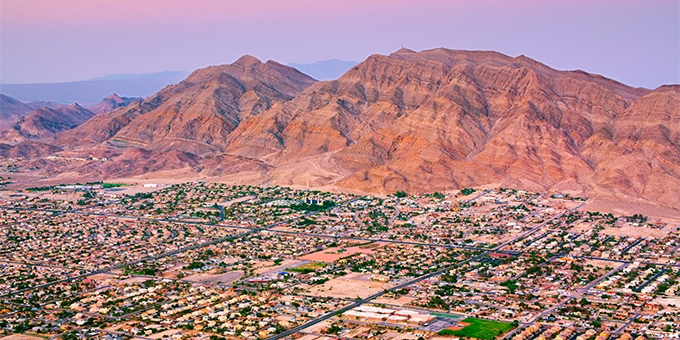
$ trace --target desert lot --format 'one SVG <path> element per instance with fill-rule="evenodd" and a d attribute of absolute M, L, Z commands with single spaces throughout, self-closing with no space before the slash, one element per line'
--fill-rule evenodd
<path fill-rule="evenodd" d="M 364 298 L 389 288 L 393 285 L 381 282 L 373 281 L 370 274 L 352 273 L 335 279 L 329 280 L 323 284 L 309 287 L 307 295 L 340 298 L 346 298 L 353 299 L 357 297 Z"/>

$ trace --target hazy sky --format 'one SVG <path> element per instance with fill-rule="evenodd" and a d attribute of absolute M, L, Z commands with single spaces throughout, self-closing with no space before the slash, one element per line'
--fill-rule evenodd
<path fill-rule="evenodd" d="M 513 56 L 524 54 L 557 69 L 581 69 L 606 76 L 634 86 L 654 88 L 662 84 L 680 83 L 680 0 L 674 0 L 305 0 L 0 0 L 0 83 L 54 82 L 80 80 L 114 73 L 148 73 L 166 70 L 192 70 L 209 65 L 231 63 L 243 54 L 251 54 L 263 60 L 304 63 L 333 58 L 360 61 L 373 53 L 388 54 L 403 46 L 416 50 L 443 47 L 455 49 L 494 50 Z"/>

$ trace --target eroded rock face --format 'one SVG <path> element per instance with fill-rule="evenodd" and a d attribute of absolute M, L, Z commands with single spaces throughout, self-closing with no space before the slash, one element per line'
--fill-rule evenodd
<path fill-rule="evenodd" d="M 230 137 L 228 150 L 237 154 L 268 158 L 269 163 L 286 163 L 297 159 L 327 154 L 347 175 L 336 181 L 340 185 L 361 190 L 391 192 L 395 190 L 430 191 L 457 187 L 497 183 L 537 189 L 556 188 L 588 191 L 597 188 L 677 204 L 678 173 L 678 86 L 653 90 L 635 89 L 602 77 L 581 72 L 559 72 L 526 57 L 511 58 L 494 52 L 472 52 L 438 49 L 417 53 L 405 50 L 386 56 L 372 56 L 336 81 L 315 84 L 291 101 L 275 107 L 239 126 Z M 635 171 L 619 171 L 629 167 Z"/>
<path fill-rule="evenodd" d="M 77 128 L 60 133 L 53 143 L 68 150 L 106 149 L 112 160 L 104 165 L 83 165 L 76 171 L 118 176 L 186 167 L 209 177 L 251 171 L 275 184 L 333 185 L 379 193 L 432 191 L 491 184 L 538 190 L 573 190 L 591 194 L 624 195 L 680 206 L 680 86 L 665 86 L 652 91 L 632 88 L 600 76 L 578 71 L 558 71 L 523 56 L 513 58 L 494 52 L 475 52 L 440 49 L 418 52 L 402 49 L 388 56 L 373 55 L 335 81 L 317 82 L 291 68 L 246 56 L 231 65 L 217 66 L 198 70 L 178 85 L 169 86 L 145 101 L 95 116 Z"/>
<path fill-rule="evenodd" d="M 144 102 L 98 116 L 79 128 L 59 136 L 57 144 L 82 147 L 88 144 L 94 145 L 114 139 L 116 143 L 160 151 L 178 150 L 202 155 L 218 151 L 224 148 L 227 135 L 242 121 L 267 109 L 275 103 L 289 100 L 316 81 L 294 69 L 270 61 L 264 64 L 252 56 L 244 56 L 231 65 L 215 66 L 197 70 L 181 83 L 167 87 Z"/>
<path fill-rule="evenodd" d="M 121 97 L 114 93 L 110 95 L 105 98 L 98 104 L 88 108 L 91 111 L 96 114 L 99 114 L 111 111 L 117 108 L 124 107 L 129 105 L 135 102 L 140 102 L 144 100 L 141 98 Z"/>
<path fill-rule="evenodd" d="M 0 130 L 11 126 L 17 122 L 20 118 L 29 114 L 34 110 L 30 106 L 15 99 L 6 95 L 0 94 Z"/>
<path fill-rule="evenodd" d="M 44 108 L 38 109 L 26 116 L 21 118 L 16 124 L 0 133 L 0 140 L 4 142 L 17 143 L 27 140 L 38 140 L 47 139 L 55 136 L 58 132 L 75 128 L 89 119 L 95 114 L 77 104 L 72 105 L 60 107 L 55 109 L 51 108 Z"/>
<path fill-rule="evenodd" d="M 137 142 L 154 149 L 177 150 L 203 154 L 222 150 L 226 145 L 226 138 L 241 122 L 270 108 L 272 104 L 289 100 L 315 81 L 291 68 L 273 62 L 263 63 L 252 57 L 246 55 L 231 65 L 212 67 L 196 71 L 180 84 L 158 94 L 166 100 L 156 108 L 136 118 L 118 132 L 114 137 L 120 140 Z"/>

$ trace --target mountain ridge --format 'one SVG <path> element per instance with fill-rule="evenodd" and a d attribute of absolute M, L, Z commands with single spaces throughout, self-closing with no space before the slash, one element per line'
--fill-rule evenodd
<path fill-rule="evenodd" d="M 146 97 L 154 94 L 169 84 L 174 84 L 185 78 L 190 72 L 169 71 L 164 72 L 134 75 L 111 75 L 88 80 L 54 83 L 13 84 L 7 83 L 0 84 L 2 93 L 25 102 L 34 101 L 53 101 L 64 104 L 71 104 L 76 102 L 86 106 L 97 104 L 105 97 L 113 93 L 117 93 L 123 96 L 138 97 Z"/>
<path fill-rule="evenodd" d="M 167 87 L 145 100 L 95 116 L 76 128 L 58 133 L 49 143 L 64 150 L 107 153 L 109 162 L 80 165 L 67 171 L 101 177 L 134 175 L 182 168 L 196 174 L 234 178 L 242 173 L 258 174 L 252 178 L 264 183 L 309 186 L 331 186 L 376 193 L 390 193 L 396 191 L 421 192 L 494 184 L 534 190 L 566 190 L 585 194 L 634 197 L 676 207 L 680 207 L 680 85 L 668 85 L 652 90 L 630 87 L 602 76 L 580 71 L 560 71 L 524 56 L 512 57 L 491 51 L 428 50 L 419 52 L 403 49 L 388 55 L 372 55 L 336 80 L 317 82 L 296 70 L 272 61 L 262 62 L 247 54 L 232 64 L 198 69 L 178 84 Z"/>

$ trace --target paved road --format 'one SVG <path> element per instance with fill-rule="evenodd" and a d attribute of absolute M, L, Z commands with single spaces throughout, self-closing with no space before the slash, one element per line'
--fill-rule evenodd
<path fill-rule="evenodd" d="M 621 333 L 640 316 L 642 312 L 640 311 L 638 311 L 635 315 L 629 318 L 626 323 L 625 323 L 613 332 L 611 333 L 614 334 L 619 334 Z"/>
<path fill-rule="evenodd" d="M 340 309 L 326 314 L 318 318 L 275 335 L 268 338 L 268 340 L 274 340 L 281 339 L 303 330 L 361 305 L 369 302 L 389 292 L 401 289 L 410 286 L 419 282 L 442 274 L 469 262 L 473 262 L 481 259 L 490 253 L 496 251 L 529 235 L 544 226 L 549 222 L 564 215 L 565 213 L 573 211 L 581 207 L 586 204 L 584 203 L 563 213 L 553 217 L 527 232 L 492 249 L 487 250 L 481 254 L 431 273 L 427 274 L 372 295 L 360 300 Z M 488 190 L 464 203 L 468 203 L 486 194 L 490 191 Z"/>
<path fill-rule="evenodd" d="M 47 287 L 64 282 L 68 282 L 94 275 L 113 271 L 127 266 L 131 266 L 145 261 L 150 262 L 184 252 L 201 248 L 208 246 L 225 242 L 231 239 L 242 237 L 259 231 L 276 227 L 285 223 L 291 223 L 305 216 L 309 216 L 320 213 L 331 208 L 314 211 L 301 216 L 269 225 L 263 228 L 236 228 L 246 230 L 245 232 L 177 249 L 177 250 L 166 252 L 115 265 L 73 276 L 68 276 L 61 279 L 0 295 L 0 299 L 12 295 Z M 209 225 L 201 222 L 180 221 L 176 221 L 165 219 L 141 218 L 139 219 L 150 220 L 169 223 L 181 223 L 199 225 Z M 107 214 L 101 214 L 82 212 L 74 212 L 72 213 L 119 218 L 137 218 L 135 217 L 123 217 L 119 215 Z M 59 212 L 58 210 L 44 209 L 20 208 L 17 210 L 27 211 L 38 211 Z M 340 202 L 338 205 L 343 205 L 351 203 L 362 197 L 360 197 Z M 0 206 L 0 209 L 14 210 L 18 208 L 11 208 Z"/>
<path fill-rule="evenodd" d="M 534 323 L 538 320 L 549 315 L 565 305 L 570 301 L 581 296 L 598 284 L 608 277 L 627 267 L 630 263 L 625 263 L 620 266 L 614 269 L 613 269 L 597 279 L 593 281 L 584 287 L 572 293 L 559 303 L 545 310 L 532 318 L 529 322 L 525 323 L 527 325 Z M 502 339 L 507 339 L 513 336 L 519 329 L 519 327 L 511 332 L 505 335 Z"/>
<path fill-rule="evenodd" d="M 602 276 L 595 280 L 594 280 L 584 287 L 576 291 L 571 294 L 561 302 L 546 310 L 536 316 L 533 320 L 534 322 L 539 319 L 544 317 L 550 314 L 557 309 L 561 308 L 565 305 L 570 301 L 581 296 L 601 282 L 605 279 L 623 269 L 630 264 L 625 263 L 620 266 L 611 270 Z"/>
<path fill-rule="evenodd" d="M 558 219 L 565 215 L 565 214 L 570 213 L 584 206 L 586 204 L 585 202 L 571 209 L 565 211 L 555 216 L 554 216 L 533 228 L 514 239 L 505 242 L 496 247 L 495 250 L 500 250 L 506 246 L 525 238 L 539 230 L 549 223 L 556 219 Z"/>
<path fill-rule="evenodd" d="M 523 326 L 527 326 L 534 323 L 542 318 L 547 316 L 565 305 L 570 301 L 581 296 L 608 277 L 627 267 L 630 263 L 625 263 L 620 266 L 613 269 L 597 279 L 593 281 L 584 287 L 575 291 L 559 303 L 550 308 L 549 308 L 538 314 L 528 321 L 529 322 L 522 323 Z M 513 337 L 522 327 L 519 327 L 506 334 L 500 339 L 509 339 Z"/>
<path fill-rule="evenodd" d="M 642 238 L 639 238 L 641 239 L 638 239 L 634 242 L 629 245 L 622 250 L 620 254 L 623 255 L 624 255 L 629 252 L 632 248 L 640 243 L 646 239 Z"/>
<path fill-rule="evenodd" d="M 299 218 L 312 216 L 326 210 L 307 213 L 299 217 L 271 224 L 263 228 L 251 228 L 236 226 L 224 226 L 245 231 L 242 233 L 190 246 L 176 250 L 113 266 L 76 276 L 32 287 L 5 295 L 15 294 L 37 289 L 105 272 L 109 272 L 123 267 L 133 265 L 145 261 L 152 261 L 187 251 L 204 247 L 264 230 L 272 232 L 320 237 L 331 237 L 375 242 L 378 241 L 411 245 L 436 246 L 455 248 L 463 248 L 473 250 L 484 250 L 482 254 L 476 256 L 406 282 L 354 302 L 347 306 L 329 313 L 269 338 L 270 340 L 280 339 L 324 321 L 377 298 L 389 292 L 401 289 L 415 284 L 419 282 L 442 274 L 467 263 L 481 259 L 490 253 L 501 250 L 506 246 L 529 236 L 542 228 L 550 222 L 582 207 L 584 203 L 551 218 L 513 239 L 503 243 L 492 249 L 483 249 L 472 247 L 462 247 L 450 245 L 430 244 L 411 241 L 388 240 L 324 235 L 291 231 L 273 231 L 272 228 L 293 222 Z M 0 206 L 0 209 L 28 211 L 44 211 L 58 214 L 71 213 L 112 218 L 122 218 L 144 220 L 169 223 L 177 223 L 216 226 L 202 222 L 131 216 L 126 216 L 111 214 L 100 214 L 82 211 L 65 211 L 50 209 L 17 208 Z M 469 203 L 489 193 L 490 189 L 485 191 L 463 203 Z M 347 205 L 364 197 L 359 197 L 337 204 L 339 205 Z M 600 280 L 604 279 L 609 274 L 593 282 L 592 287 Z M 569 301 L 565 300 L 562 305 Z M 627 266 L 627 262 L 622 267 Z M 544 311 L 548 313 L 553 311 Z"/>
<path fill-rule="evenodd" d="M 472 197 L 472 198 L 462 202 L 462 204 L 467 204 L 476 200 L 481 197 L 485 196 L 486 195 L 492 191 L 491 189 L 486 189 L 488 190 L 485 190 L 476 196 Z"/>
<path fill-rule="evenodd" d="M 664 274 L 667 270 L 665 268 L 661 270 L 649 279 L 639 286 L 632 291 L 639 292 L 641 292 L 642 288 L 643 289 L 650 284 L 660 276 Z"/>
<path fill-rule="evenodd" d="M 268 338 L 270 340 L 280 339 L 293 334 L 307 328 L 329 319 L 337 315 L 359 306 L 377 298 L 389 292 L 398 290 L 410 286 L 419 282 L 442 274 L 464 264 L 480 258 L 482 255 L 477 256 L 446 267 L 431 273 L 427 274 L 385 290 L 374 294 L 363 299 L 359 300 L 347 306 L 332 312 L 326 314 L 318 318 Z M 487 251 L 488 254 L 491 251 Z"/>

